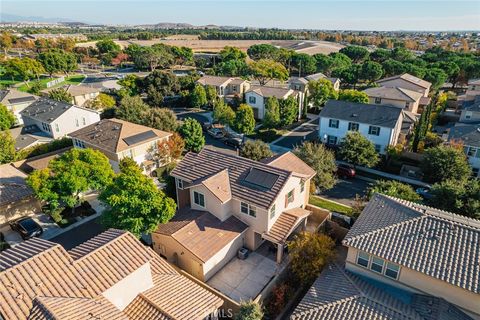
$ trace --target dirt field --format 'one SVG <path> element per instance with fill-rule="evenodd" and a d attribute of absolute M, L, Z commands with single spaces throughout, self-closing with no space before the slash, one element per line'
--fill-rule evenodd
<path fill-rule="evenodd" d="M 198 52 L 213 53 L 218 52 L 226 46 L 233 46 L 245 51 L 251 46 L 255 44 L 271 44 L 282 47 L 289 48 L 296 51 L 313 55 L 313 54 L 320 53 L 328 54 L 332 52 L 337 52 L 345 46 L 335 43 L 320 41 L 313 41 L 269 40 L 198 40 L 197 36 L 189 35 L 178 35 L 163 39 L 147 40 L 115 41 L 117 43 L 123 48 L 133 43 L 143 46 L 150 46 L 157 43 L 162 43 L 173 46 L 183 46 L 192 48 L 194 52 Z M 80 43 L 76 45 L 80 47 L 94 46 L 96 42 L 92 41 L 93 42 Z"/>

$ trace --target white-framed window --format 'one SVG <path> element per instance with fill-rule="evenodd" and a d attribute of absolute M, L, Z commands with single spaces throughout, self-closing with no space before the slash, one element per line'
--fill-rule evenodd
<path fill-rule="evenodd" d="M 376 126 L 369 126 L 369 133 L 370 135 L 374 135 L 379 136 L 380 132 L 380 127 Z"/>
<path fill-rule="evenodd" d="M 300 185 L 300 192 L 303 193 L 305 189 L 305 181 L 301 180 Z"/>
<path fill-rule="evenodd" d="M 381 98 L 377 97 L 375 99 L 375 104 L 381 104 L 382 100 Z"/>
<path fill-rule="evenodd" d="M 289 206 L 287 205 L 291 203 L 294 201 L 294 193 L 295 189 L 293 189 L 287 193 L 286 196 L 285 206 Z"/>
<path fill-rule="evenodd" d="M 83 142 L 84 141 L 82 141 L 75 139 L 74 140 L 74 145 L 80 148 L 85 148 L 85 146 Z"/>
<path fill-rule="evenodd" d="M 332 128 L 338 128 L 339 126 L 339 120 L 335 119 L 329 119 L 329 127 Z"/>
<path fill-rule="evenodd" d="M 351 131 L 358 131 L 359 129 L 359 123 L 351 122 L 349 122 L 348 126 L 348 130 Z"/>
<path fill-rule="evenodd" d="M 465 115 L 465 119 L 470 119 L 471 118 L 473 113 L 471 112 L 473 111 L 466 111 Z"/>
<path fill-rule="evenodd" d="M 179 189 L 183 189 L 184 187 L 184 185 L 183 180 L 179 179 L 177 179 L 177 188 Z"/>
<path fill-rule="evenodd" d="M 256 97 L 253 96 L 249 96 L 249 103 L 255 104 L 256 102 Z"/>
<path fill-rule="evenodd" d="M 327 139 L 327 143 L 333 145 L 337 144 L 337 140 L 338 140 L 336 136 L 334 136 L 328 135 Z"/>
<path fill-rule="evenodd" d="M 385 273 L 386 276 L 396 280 L 397 279 L 399 274 L 400 266 L 390 262 L 387 262 L 386 266 Z"/>
<path fill-rule="evenodd" d="M 59 132 L 59 127 L 58 123 L 55 123 L 55 131 L 58 132 Z"/>
<path fill-rule="evenodd" d="M 76 128 L 77 127 L 79 127 L 79 123 L 78 119 L 75 119 Z"/>
<path fill-rule="evenodd" d="M 270 218 L 273 218 L 274 217 L 276 212 L 275 213 L 276 207 L 276 206 L 274 203 L 270 209 Z"/>
<path fill-rule="evenodd" d="M 369 255 L 367 253 L 359 251 L 357 257 L 357 264 L 362 266 L 368 268 L 369 262 Z"/>
<path fill-rule="evenodd" d="M 205 198 L 203 194 L 196 191 L 194 191 L 194 203 L 201 207 L 204 207 L 205 209 Z"/>
<path fill-rule="evenodd" d="M 82 123 L 85 127 L 86 123 L 86 118 L 84 117 L 82 117 Z"/>
<path fill-rule="evenodd" d="M 253 217 L 256 217 L 256 208 L 248 203 L 242 202 L 240 204 L 241 209 L 240 207 L 242 213 L 249 215 Z"/>
<path fill-rule="evenodd" d="M 376 272 L 381 273 L 383 272 L 383 268 L 385 261 L 382 259 L 376 257 L 372 257 L 371 264 L 370 263 L 370 268 L 371 270 Z"/>
<path fill-rule="evenodd" d="M 374 147 L 375 147 L 375 151 L 378 153 L 380 153 L 382 148 L 382 146 L 381 145 L 375 144 Z"/>
<path fill-rule="evenodd" d="M 477 148 L 473 147 L 469 147 L 467 154 L 468 156 L 473 157 L 475 156 L 477 152 Z"/>

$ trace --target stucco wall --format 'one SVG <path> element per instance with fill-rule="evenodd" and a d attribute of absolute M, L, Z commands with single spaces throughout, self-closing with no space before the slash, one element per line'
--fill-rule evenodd
<path fill-rule="evenodd" d="M 393 79 L 391 80 L 385 81 L 379 84 L 384 87 L 398 87 L 422 93 L 424 97 L 428 97 L 429 89 L 426 89 L 408 81 L 401 79 Z"/>
<path fill-rule="evenodd" d="M 253 108 L 256 108 L 258 111 L 257 117 L 258 119 L 262 119 L 264 118 L 265 110 L 265 102 L 263 97 L 252 91 L 251 92 L 247 92 L 245 95 L 245 102 Z M 251 103 L 250 101 L 250 97 L 255 97 L 256 99 L 255 103 Z"/>
<path fill-rule="evenodd" d="M 224 266 L 234 257 L 235 257 L 238 251 L 244 244 L 244 233 L 243 233 L 233 240 L 228 244 L 221 250 L 214 255 L 214 256 L 204 263 L 203 267 L 204 271 L 204 278 L 206 282 L 217 272 Z"/>
<path fill-rule="evenodd" d="M 100 121 L 100 116 L 97 112 L 83 108 L 73 107 L 69 109 L 59 117 L 51 123 L 52 131 L 52 137 L 57 138 L 63 137 L 71 133 L 96 122 Z M 59 131 L 56 130 L 56 124 L 58 124 Z"/>
<path fill-rule="evenodd" d="M 231 201 L 223 203 L 209 190 L 203 185 L 198 185 L 190 188 L 190 201 L 192 209 L 201 210 L 205 210 L 211 213 L 215 216 L 222 221 L 228 219 L 231 215 L 232 208 Z M 204 195 L 205 199 L 205 207 L 202 207 L 194 203 L 194 193 L 195 191 L 200 193 Z"/>
<path fill-rule="evenodd" d="M 419 100 L 414 102 L 409 101 L 405 100 L 398 100 L 382 98 L 380 103 L 378 103 L 378 104 L 387 105 L 398 107 L 407 110 L 411 112 L 416 113 L 418 112 L 419 102 Z M 369 103 L 372 104 L 376 104 L 375 99 L 377 98 L 373 97 L 369 97 Z M 409 107 L 407 108 L 405 107 L 407 102 L 409 102 Z"/>
<path fill-rule="evenodd" d="M 19 201 L 1 206 L 0 207 L 0 227 L 7 224 L 8 222 L 19 218 L 24 216 L 28 216 L 36 213 L 41 212 L 41 205 L 39 201 L 35 197 L 31 196 L 26 198 L 21 201 Z"/>

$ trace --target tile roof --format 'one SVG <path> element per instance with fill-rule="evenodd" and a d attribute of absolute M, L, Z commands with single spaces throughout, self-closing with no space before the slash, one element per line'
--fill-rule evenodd
<path fill-rule="evenodd" d="M 53 159 L 57 158 L 67 151 L 73 147 L 67 147 L 62 149 L 61 149 L 37 156 L 24 160 L 13 163 L 15 167 L 24 172 L 29 173 L 35 170 L 40 170 L 48 167 L 49 162 Z"/>
<path fill-rule="evenodd" d="M 318 80 L 322 79 L 327 78 L 325 74 L 321 73 L 314 73 L 316 74 L 312 74 L 305 77 L 306 80 L 310 81 L 314 80 Z"/>
<path fill-rule="evenodd" d="M 415 102 L 419 101 L 423 95 L 421 93 L 414 91 L 398 87 L 372 87 L 374 88 L 369 88 L 363 91 L 370 97 L 382 98 L 396 100 Z"/>
<path fill-rule="evenodd" d="M 104 292 L 142 266 L 150 265 L 154 286 L 138 294 L 137 298 L 141 296 L 163 313 L 174 310 L 175 319 L 191 319 L 203 316 L 204 308 L 213 311 L 223 303 L 220 298 L 181 275 L 150 248 L 144 246 L 130 233 L 114 229 L 110 229 L 67 253 L 60 245 L 37 238 L 33 238 L 0 253 L 0 315 L 6 319 L 91 319 L 127 319 L 128 313 L 122 313 L 108 300 L 102 296 Z M 142 300 L 134 299 L 127 308 L 141 319 Z M 159 289 L 163 296 L 169 295 L 170 305 L 159 303 L 153 294 L 149 298 L 149 294 Z M 189 295 L 185 294 L 185 287 L 189 289 Z M 186 316 L 182 318 L 182 311 Z M 158 281 L 159 276 L 163 281 Z"/>
<path fill-rule="evenodd" d="M 141 295 L 139 295 L 122 311 L 127 315 L 129 320 L 143 320 L 147 319 L 164 320 L 171 320 L 172 318 L 167 315 L 161 310 L 147 300 Z"/>
<path fill-rule="evenodd" d="M 361 123 L 379 126 L 381 127 L 394 128 L 401 117 L 402 110 L 401 108 L 385 105 L 368 104 L 349 102 L 350 101 L 332 100 L 328 100 L 321 112 L 319 117 L 330 118 Z"/>
<path fill-rule="evenodd" d="M 164 224 L 160 224 L 155 232 L 160 234 L 169 235 L 173 238 L 202 261 L 206 262 L 219 251 L 236 238 L 249 227 L 234 216 L 231 216 L 223 222 L 210 213 L 205 211 L 191 210 L 186 210 L 176 214 L 172 222 L 168 222 Z"/>
<path fill-rule="evenodd" d="M 73 97 L 93 93 L 97 93 L 101 91 L 99 90 L 101 89 L 92 87 L 85 85 L 67 85 L 59 87 L 70 93 Z M 42 92 L 47 93 L 51 91 L 52 90 L 60 88 L 58 87 L 54 87 L 56 88 L 51 88 L 43 90 L 42 91 Z"/>
<path fill-rule="evenodd" d="M 200 180 L 196 185 L 195 183 L 188 187 L 197 185 L 201 183 L 203 185 L 210 191 L 223 203 L 224 203 L 230 200 L 232 196 L 231 192 L 229 175 L 228 168 L 221 171 L 204 179 L 200 179 Z"/>
<path fill-rule="evenodd" d="M 226 84 L 226 83 L 232 81 L 230 80 L 234 79 L 229 77 L 215 76 L 206 75 L 197 80 L 197 82 L 203 85 L 220 86 Z"/>
<path fill-rule="evenodd" d="M 0 205 L 11 203 L 24 199 L 33 195 L 32 189 L 27 185 L 25 179 L 28 176 L 10 164 L 0 165 Z"/>
<path fill-rule="evenodd" d="M 297 92 L 297 91 L 291 89 L 285 88 L 276 87 L 258 86 L 253 86 L 246 92 L 254 92 L 261 96 L 266 97 L 275 97 L 279 99 L 284 99 L 282 98 L 287 97 Z"/>
<path fill-rule="evenodd" d="M 8 89 L 4 90 L 0 90 L 0 103 L 6 105 L 12 105 L 18 103 L 22 103 L 32 101 L 30 102 L 34 102 L 38 97 L 34 95 L 27 93 L 14 89 Z"/>
<path fill-rule="evenodd" d="M 413 294 L 413 300 L 418 303 L 407 304 L 396 298 L 385 291 L 369 283 L 367 279 L 362 278 L 332 263 L 326 267 L 314 283 L 293 312 L 290 319 L 295 320 L 319 320 L 324 319 L 347 320 L 362 320 L 367 319 L 390 320 L 466 320 L 471 318 L 454 306 L 442 299 L 443 305 L 452 313 L 444 313 L 439 317 L 426 316 L 420 312 L 429 309 L 429 299 L 434 297 Z"/>
<path fill-rule="evenodd" d="M 285 211 L 281 213 L 268 232 L 263 235 L 264 237 L 273 242 L 278 243 L 284 243 L 297 226 L 301 223 L 302 220 L 308 216 L 311 212 L 302 208 L 294 208 Z"/>
<path fill-rule="evenodd" d="M 467 146 L 480 147 L 480 123 L 475 123 L 469 124 L 457 123 L 454 127 L 450 129 L 448 139 L 449 141 L 454 140 L 460 140 L 463 144 Z"/>
<path fill-rule="evenodd" d="M 293 172 L 295 174 L 307 179 L 311 178 L 316 175 L 316 171 L 299 158 L 292 152 L 288 151 L 288 152 L 283 153 L 273 157 L 265 159 L 262 162 L 274 167 L 282 169 Z"/>
<path fill-rule="evenodd" d="M 69 136 L 77 139 L 103 150 L 114 153 L 117 153 L 145 143 L 170 136 L 171 133 L 159 130 L 118 119 L 105 119 L 85 127 L 69 134 Z M 129 138 L 133 138 L 140 134 L 150 134 L 137 142 L 128 144 Z"/>
<path fill-rule="evenodd" d="M 268 209 L 280 192 L 292 173 L 288 171 L 276 168 L 272 166 L 238 156 L 224 153 L 215 150 L 204 148 L 198 153 L 189 152 L 185 156 L 177 165 L 170 175 L 177 177 L 190 183 L 197 182 L 207 178 L 225 169 L 228 169 L 232 198 L 246 201 L 256 206 Z M 246 182 L 245 178 L 253 167 L 254 168 L 279 176 L 271 189 L 258 187 Z"/>
<path fill-rule="evenodd" d="M 381 79 L 376 81 L 378 84 L 382 84 L 384 82 L 393 80 L 400 79 L 404 80 L 421 87 L 427 89 L 431 87 L 431 83 L 414 76 L 407 73 L 403 74 Z"/>
<path fill-rule="evenodd" d="M 348 233 L 343 241 L 344 245 L 349 246 L 422 273 L 475 293 L 480 293 L 480 221 L 410 202 L 379 194 L 375 194 L 366 206 L 362 213 Z"/>
<path fill-rule="evenodd" d="M 67 111 L 72 108 L 79 108 L 69 103 L 57 101 L 46 98 L 40 98 L 31 104 L 20 113 L 22 116 L 27 116 L 38 120 L 47 123 L 51 123 L 62 115 Z M 96 111 L 91 110 L 92 113 Z"/>

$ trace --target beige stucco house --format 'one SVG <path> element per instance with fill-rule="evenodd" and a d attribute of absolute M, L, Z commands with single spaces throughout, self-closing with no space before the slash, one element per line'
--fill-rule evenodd
<path fill-rule="evenodd" d="M 252 86 L 245 94 L 245 99 L 246 103 L 252 107 L 254 114 L 255 119 L 263 119 L 265 115 L 267 99 L 270 98 L 275 98 L 281 100 L 286 99 L 290 97 L 294 97 L 298 102 L 298 117 L 300 117 L 303 106 L 303 102 L 304 92 L 298 91 L 288 88 L 275 87 L 261 86 Z"/>
<path fill-rule="evenodd" d="M 382 195 L 375 194 L 342 242 L 349 249 L 345 264 L 345 269 L 355 274 L 413 294 L 424 294 L 444 299 L 475 319 L 480 319 L 480 249 L 480 221 L 410 202 Z"/>
<path fill-rule="evenodd" d="M 152 233 L 153 249 L 201 280 L 207 280 L 233 257 L 242 246 L 254 251 L 265 241 L 269 241 L 277 246 L 277 262 L 281 262 L 286 239 L 299 228 L 303 228 L 310 213 L 305 207 L 308 203 L 308 192 L 311 178 L 315 175 L 315 171 L 290 152 L 259 162 L 205 148 L 199 153 L 188 153 L 170 174 L 175 177 L 179 212 L 170 223 L 159 226 L 157 231 Z"/>
<path fill-rule="evenodd" d="M 388 105 L 398 107 L 415 114 L 418 114 L 420 104 L 423 96 L 420 92 L 414 91 L 407 89 L 399 87 L 372 87 L 374 88 L 369 88 L 363 91 L 368 95 L 370 104 Z"/>
<path fill-rule="evenodd" d="M 119 162 L 126 157 L 130 157 L 148 174 L 150 173 L 161 165 L 154 155 L 159 143 L 166 140 L 172 135 L 171 133 L 140 125 L 118 119 L 105 119 L 69 134 L 73 141 L 74 146 L 78 148 L 90 148 L 98 150 L 104 153 L 109 159 L 114 171 L 119 172 Z"/>
<path fill-rule="evenodd" d="M 428 97 L 430 90 L 432 84 L 429 82 L 414 76 L 407 73 L 402 74 L 378 80 L 376 82 L 379 86 L 388 87 L 392 87 L 403 88 L 408 90 L 415 91 L 421 93 L 424 98 Z"/>
<path fill-rule="evenodd" d="M 73 97 L 71 103 L 79 106 L 83 106 L 87 101 L 95 99 L 100 93 L 100 89 L 84 85 L 67 85 L 65 86 L 59 87 L 63 89 Z M 42 94 L 48 96 L 50 91 L 59 88 L 51 88 L 42 90 Z"/>
<path fill-rule="evenodd" d="M 308 83 L 311 81 L 316 81 L 321 79 L 325 79 L 331 82 L 335 91 L 339 91 L 340 87 L 340 78 L 328 77 L 322 73 L 317 73 L 315 74 L 309 75 L 305 77 L 291 77 L 288 81 L 289 88 L 295 90 L 300 91 L 306 93 L 308 90 Z"/>
<path fill-rule="evenodd" d="M 14 114 L 15 118 L 15 124 L 19 125 L 23 124 L 23 120 L 20 114 L 21 110 L 22 111 L 35 101 L 38 97 L 31 94 L 14 89 L 8 89 L 4 90 L 0 90 L 0 103 L 6 106 L 8 110 L 9 110 Z"/>
<path fill-rule="evenodd" d="M 237 77 L 230 77 L 216 76 L 206 75 L 197 80 L 197 83 L 206 86 L 211 86 L 215 88 L 219 97 L 230 99 L 236 96 L 242 97 L 245 92 L 250 89 L 250 82 L 241 78 Z"/>

